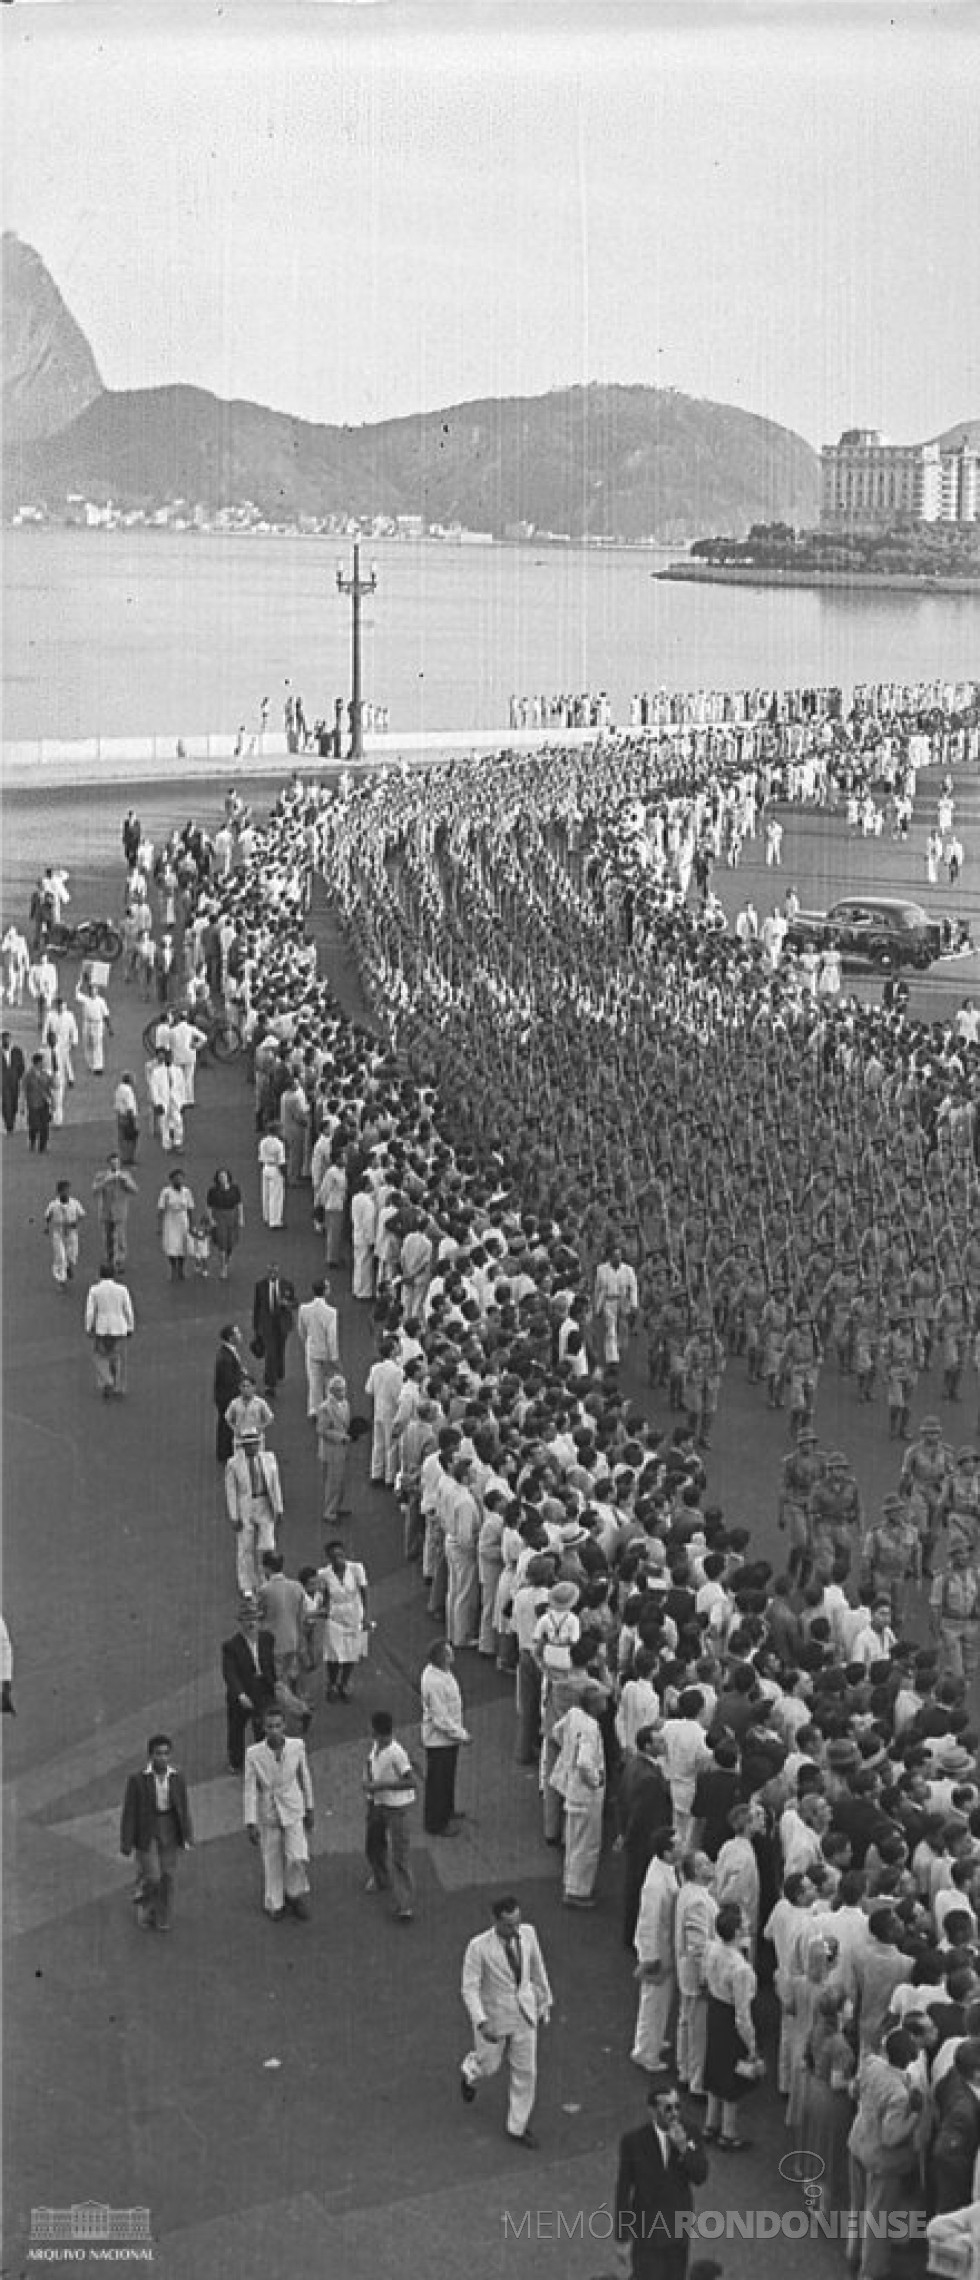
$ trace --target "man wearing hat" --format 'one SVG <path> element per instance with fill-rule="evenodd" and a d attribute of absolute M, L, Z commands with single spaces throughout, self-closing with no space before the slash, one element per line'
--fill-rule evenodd
<path fill-rule="evenodd" d="M 967 1444 L 957 1451 L 955 1465 L 941 1495 L 938 1513 L 938 1526 L 946 1529 L 948 1549 L 951 1558 L 954 1547 L 962 1545 L 970 1565 L 976 1567 L 980 1558 L 980 1473 L 976 1449 Z"/>
<path fill-rule="evenodd" d="M 788 1567 L 790 1578 L 801 1570 L 808 1547 L 810 1502 L 815 1485 L 825 1476 L 826 1460 L 819 1448 L 817 1434 L 811 1426 L 804 1426 L 798 1435 L 795 1448 L 783 1459 L 777 1525 L 788 1534 Z"/>
<path fill-rule="evenodd" d="M 889 1598 L 894 1626 L 900 1637 L 905 1634 L 913 1590 L 921 1581 L 921 1552 L 918 1532 L 910 1512 L 908 1499 L 893 1493 L 883 1498 L 880 1522 L 864 1536 L 862 1594 L 872 1600 Z"/>
<path fill-rule="evenodd" d="M 691 2226 L 677 2220 L 689 2219 L 693 2208 L 693 2186 L 704 2183 L 709 2169 L 701 2135 L 684 2119 L 676 2077 L 665 2069 L 648 2089 L 648 2123 L 625 2134 L 620 2141 L 615 2203 L 615 2240 L 630 2256 L 630 2280 L 686 2280 Z"/>
<path fill-rule="evenodd" d="M 903 1310 L 895 1319 L 884 1340 L 881 1351 L 882 1364 L 886 1374 L 890 1437 L 908 1440 L 911 1409 L 918 1374 L 911 1313 Z"/>
<path fill-rule="evenodd" d="M 971 1560 L 969 1546 L 962 1536 L 950 1533 L 949 1564 L 945 1571 L 936 1576 L 930 1589 L 930 1604 L 934 1629 L 939 1643 L 941 1675 L 973 1684 L 980 1661 L 977 1632 L 980 1627 L 980 1580 L 976 1566 Z"/>
<path fill-rule="evenodd" d="M 260 1626 L 259 1608 L 255 1600 L 243 1597 L 238 1610 L 238 1627 L 233 1635 L 221 1643 L 221 1664 L 226 1696 L 228 1769 L 241 1775 L 244 1768 L 246 1730 L 251 1723 L 253 1739 L 260 1739 L 265 1711 L 275 1702 L 276 1682 L 273 1634 Z"/>
<path fill-rule="evenodd" d="M 953 1473 L 955 1463 L 953 1451 L 943 1439 L 939 1417 L 929 1416 L 923 1420 L 916 1438 L 907 1449 L 903 1462 L 899 1486 L 910 1494 L 912 1514 L 916 1519 L 922 1541 L 922 1574 L 928 1578 L 932 1571 L 935 1533 L 941 1496 Z"/>
<path fill-rule="evenodd" d="M 243 1596 L 256 1596 L 266 1581 L 261 1561 L 264 1552 L 275 1552 L 277 1527 L 283 1512 L 283 1499 L 276 1455 L 262 1448 L 259 1433 L 251 1430 L 242 1435 L 241 1443 L 225 1466 L 225 1492 L 228 1517 L 236 1536 L 236 1560 L 238 1589 Z"/>
<path fill-rule="evenodd" d="M 845 1563 L 845 1573 L 850 1566 L 858 1546 L 862 1515 L 860 1494 L 846 1454 L 840 1450 L 828 1454 L 824 1476 L 814 1484 L 810 1499 L 810 1541 L 815 1575 L 827 1581 L 838 1563 Z"/>

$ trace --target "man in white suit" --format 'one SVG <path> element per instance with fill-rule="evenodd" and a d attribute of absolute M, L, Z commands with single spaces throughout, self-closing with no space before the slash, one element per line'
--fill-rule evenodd
<path fill-rule="evenodd" d="M 474 1938 L 466 1948 L 462 1970 L 461 1994 L 473 2027 L 474 2045 L 461 2064 L 460 2085 L 464 2102 L 473 2102 L 478 2084 L 495 2074 L 506 2054 L 509 2073 L 507 2135 L 531 2151 L 538 2144 L 528 2125 L 535 2098 L 537 2030 L 549 2017 L 554 2000 L 535 1928 L 522 1923 L 519 1905 L 512 1896 L 503 1896 L 492 1903 L 493 1927 Z"/>
<path fill-rule="evenodd" d="M 329 1286 L 323 1278 L 312 1281 L 312 1297 L 298 1308 L 297 1330 L 304 1356 L 308 1388 L 307 1415 L 314 1419 L 325 1398 L 328 1376 L 340 1366 L 337 1310 L 328 1303 L 327 1293 Z"/>
<path fill-rule="evenodd" d="M 309 1918 L 308 1833 L 312 1828 L 314 1813 L 313 1789 L 303 1741 L 286 1739 L 285 1718 L 281 1710 L 270 1708 L 264 1713 L 265 1739 L 249 1747 L 245 1757 L 243 1805 L 244 1822 L 249 1841 L 261 1848 L 264 1873 L 264 1909 L 272 1918 L 281 1919 L 287 1910 L 300 1919 Z"/>
<path fill-rule="evenodd" d="M 277 1528 L 283 1513 L 283 1498 L 277 1461 L 273 1453 L 262 1449 L 259 1433 L 251 1429 L 243 1434 L 239 1446 L 225 1465 L 225 1491 L 228 1516 L 236 1535 L 236 1562 L 239 1593 L 255 1597 L 267 1581 L 262 1562 L 263 1552 L 275 1553 Z"/>

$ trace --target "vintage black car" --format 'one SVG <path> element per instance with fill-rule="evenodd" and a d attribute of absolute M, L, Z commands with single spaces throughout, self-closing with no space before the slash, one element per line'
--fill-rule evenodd
<path fill-rule="evenodd" d="M 831 944 L 838 948 L 845 967 L 867 967 L 886 973 L 901 967 L 927 968 L 940 956 L 943 945 L 942 924 L 931 919 L 921 905 L 904 898 L 857 896 L 837 900 L 825 913 L 800 911 L 790 922 L 785 946 L 794 951 Z"/>

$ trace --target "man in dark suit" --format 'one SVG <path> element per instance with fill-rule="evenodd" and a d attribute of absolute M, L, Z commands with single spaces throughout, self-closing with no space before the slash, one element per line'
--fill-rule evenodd
<path fill-rule="evenodd" d="M 980 2146 L 980 2038 L 969 2037 L 960 2043 L 948 2072 L 942 2077 L 935 2090 L 937 2124 L 930 2161 L 933 2214 L 942 2214 L 966 2207 L 972 2202 L 974 2165 Z"/>
<path fill-rule="evenodd" d="M 686 2280 L 690 2241 L 676 2220 L 693 2209 L 693 2186 L 702 2184 L 707 2176 L 707 2160 L 700 2135 L 683 2121 L 676 2079 L 666 2073 L 658 2076 L 648 2094 L 649 2120 L 642 2128 L 625 2134 L 621 2140 L 617 2182 L 615 2240 L 631 2252 L 630 2280 Z"/>
<path fill-rule="evenodd" d="M 275 1702 L 276 1686 L 274 1639 L 271 1630 L 260 1628 L 258 1608 L 244 1600 L 239 1608 L 237 1632 L 221 1644 L 222 1674 L 226 1691 L 227 1729 L 227 1753 L 229 1768 L 240 1775 L 244 1770 L 245 1734 L 250 1723 L 254 1742 L 262 1739 L 264 1712 Z"/>
<path fill-rule="evenodd" d="M 240 1333 L 234 1323 L 221 1327 L 214 1367 L 213 1395 L 216 1412 L 216 1457 L 218 1462 L 226 1463 L 234 1453 L 234 1437 L 226 1419 L 226 1413 L 231 1403 L 241 1391 L 244 1366 L 239 1346 Z"/>
<path fill-rule="evenodd" d="M 266 1396 L 271 1397 L 284 1376 L 286 1340 L 292 1325 L 296 1299 L 292 1284 L 280 1274 L 277 1266 L 273 1261 L 266 1276 L 255 1284 L 252 1323 L 254 1341 L 261 1342 Z"/>
<path fill-rule="evenodd" d="M 192 1849 L 193 1833 L 185 1779 L 171 1763 L 172 1743 L 168 1734 L 154 1734 L 148 1741 L 148 1763 L 142 1772 L 128 1777 L 123 1803 L 120 1832 L 120 1850 L 125 1858 L 135 1852 L 140 1882 L 135 1896 L 141 1928 L 168 1932 L 172 1927 L 173 1898 L 178 1850 Z"/>
<path fill-rule="evenodd" d="M 25 1068 L 23 1052 L 18 1045 L 12 1044 L 9 1031 L 4 1030 L 2 1035 L 2 1118 L 5 1130 L 11 1134 L 15 1127 L 21 1089 Z"/>

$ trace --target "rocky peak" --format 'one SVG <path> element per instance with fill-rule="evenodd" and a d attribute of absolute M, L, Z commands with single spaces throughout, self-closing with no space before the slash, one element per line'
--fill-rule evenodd
<path fill-rule="evenodd" d="M 72 315 L 39 255 L 10 231 L 2 236 L 3 363 L 2 368 L 2 412 L 4 447 L 40 441 L 61 432 L 103 392 L 103 385 L 91 347 Z"/>

